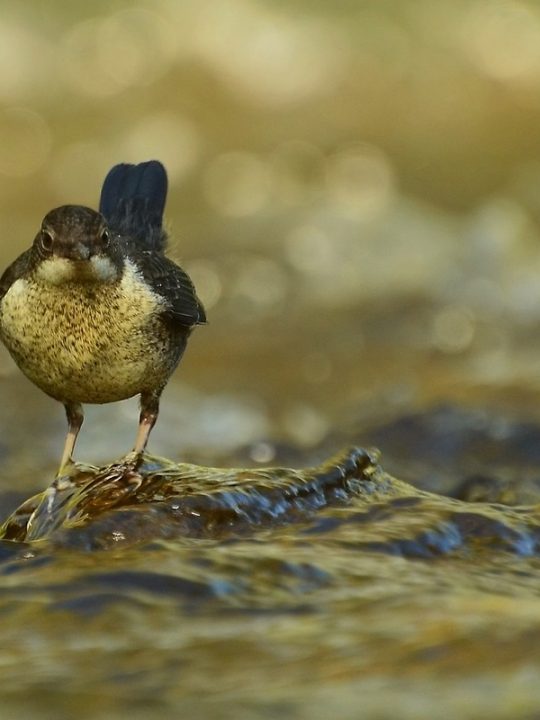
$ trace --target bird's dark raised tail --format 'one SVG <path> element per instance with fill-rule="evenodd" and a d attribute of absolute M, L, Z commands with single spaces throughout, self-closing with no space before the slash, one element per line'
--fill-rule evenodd
<path fill-rule="evenodd" d="M 104 181 L 101 193 L 99 209 L 113 231 L 131 238 L 143 249 L 159 251 L 164 249 L 166 242 L 166 235 L 162 228 L 162 221 L 168 186 L 166 170 L 159 161 L 152 160 L 135 165 L 122 163 L 114 166 L 107 175 Z"/>
<path fill-rule="evenodd" d="M 162 227 L 162 221 L 167 192 L 167 176 L 165 168 L 159 161 L 153 160 L 135 165 L 122 163 L 114 166 L 106 176 L 101 193 L 100 210 L 112 231 L 121 235 L 127 240 L 126 253 L 135 260 L 139 271 L 148 285 L 166 301 L 161 315 L 176 326 L 186 329 L 207 322 L 204 308 L 197 296 L 192 281 L 186 273 L 164 254 L 167 237 Z"/>

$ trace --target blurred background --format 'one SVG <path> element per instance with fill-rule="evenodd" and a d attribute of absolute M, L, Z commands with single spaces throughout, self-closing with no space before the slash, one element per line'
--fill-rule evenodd
<path fill-rule="evenodd" d="M 0 264 L 5 267 L 32 242 L 45 212 L 66 202 L 97 206 L 101 181 L 112 164 L 159 158 L 171 177 L 167 213 L 172 255 L 191 274 L 208 311 L 209 325 L 196 330 L 182 365 L 165 393 L 150 450 L 173 457 L 213 461 L 234 457 L 257 463 L 277 463 L 295 448 L 303 453 L 369 437 L 369 428 L 408 413 L 445 404 L 497 409 L 503 413 L 536 418 L 540 387 L 540 7 L 534 2 L 469 0 L 446 2 L 255 0 L 45 3 L 2 0 L 0 19 Z M 56 466 L 65 433 L 64 410 L 25 380 L 2 347 L 0 356 L 3 477 L 34 484 L 34 470 Z M 76 459 L 98 462 L 118 457 L 132 447 L 137 421 L 136 401 L 89 409 Z"/>

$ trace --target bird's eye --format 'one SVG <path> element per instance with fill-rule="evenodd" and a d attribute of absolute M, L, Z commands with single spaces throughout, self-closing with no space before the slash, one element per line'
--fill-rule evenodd
<path fill-rule="evenodd" d="M 53 247 L 54 240 L 52 234 L 46 230 L 41 230 L 40 242 L 41 248 L 48 253 L 52 251 Z"/>
<path fill-rule="evenodd" d="M 108 229 L 103 229 L 100 235 L 100 240 L 103 247 L 106 248 L 109 246 L 110 242 L 110 235 Z"/>

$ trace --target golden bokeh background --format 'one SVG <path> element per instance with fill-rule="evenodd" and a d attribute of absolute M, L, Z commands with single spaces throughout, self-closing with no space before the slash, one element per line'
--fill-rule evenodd
<path fill-rule="evenodd" d="M 535 2 L 469 0 L 396 2 L 227 0 L 205 2 L 160 0 L 149 2 L 0 3 L 0 264 L 4 267 L 32 241 L 45 212 L 63 203 L 97 204 L 101 181 L 111 164 L 158 158 L 167 166 L 171 182 L 167 214 L 172 237 L 171 254 L 190 272 L 208 309 L 210 324 L 196 331 L 183 364 L 164 397 L 162 415 L 152 439 L 152 449 L 172 455 L 218 456 L 247 446 L 254 461 L 273 461 L 281 444 L 309 448 L 381 418 L 441 402 L 495 404 L 534 413 L 539 390 L 540 254 L 540 7 Z M 53 468 L 65 429 L 62 410 L 27 383 L 3 350 L 0 365 L 6 419 L 3 430 L 6 468 L 38 467 L 45 456 Z M 129 404 L 91 410 L 81 436 L 84 459 L 102 459 L 127 450 L 134 434 L 136 409 Z M 29 428 L 35 452 L 28 458 Z"/>

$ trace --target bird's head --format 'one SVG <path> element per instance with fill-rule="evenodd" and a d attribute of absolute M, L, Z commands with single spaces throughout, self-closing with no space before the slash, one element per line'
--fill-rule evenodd
<path fill-rule="evenodd" d="M 72 281 L 101 282 L 114 282 L 120 275 L 122 262 L 117 240 L 109 229 L 105 219 L 101 214 L 87 207 L 75 205 L 65 205 L 52 210 L 44 218 L 40 229 L 34 241 L 33 248 L 37 263 L 36 272 L 40 280 L 56 285 Z"/>

